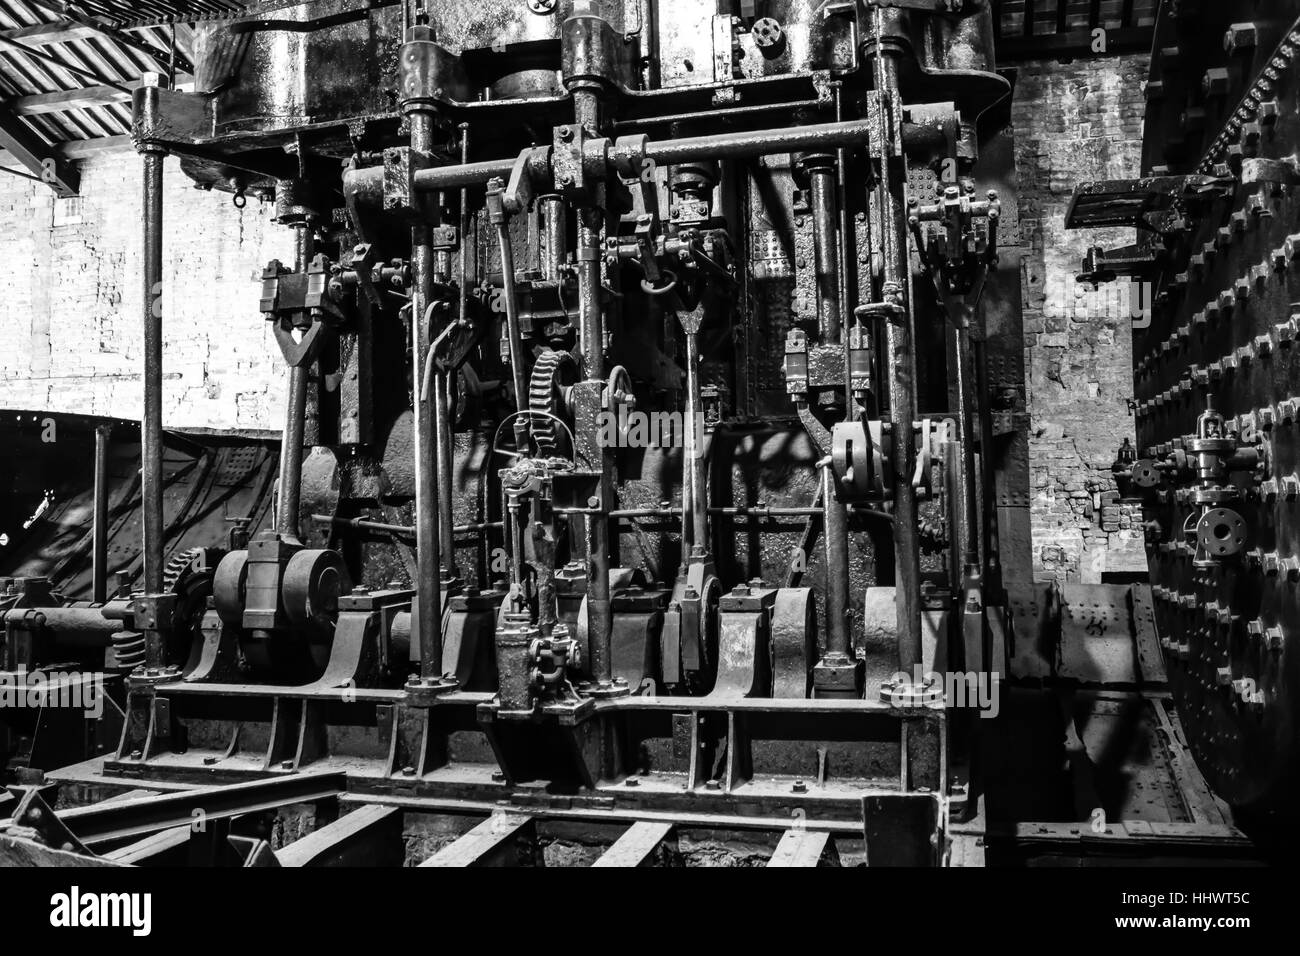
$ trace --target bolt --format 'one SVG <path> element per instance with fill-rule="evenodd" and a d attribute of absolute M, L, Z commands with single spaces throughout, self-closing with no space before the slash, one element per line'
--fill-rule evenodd
<path fill-rule="evenodd" d="M 807 792 L 807 785 L 803 780 L 798 779 L 793 782 L 792 789 L 793 792 L 802 794 Z"/>
<path fill-rule="evenodd" d="M 625 786 L 630 787 L 635 787 L 639 786 L 639 781 L 635 776 L 630 776 L 625 779 Z"/>
<path fill-rule="evenodd" d="M 415 766 L 407 766 L 403 767 L 402 772 L 404 776 L 415 776 Z"/>
<path fill-rule="evenodd" d="M 292 759 L 286 759 L 281 762 L 282 769 L 289 770 L 293 769 L 294 763 Z"/>
<path fill-rule="evenodd" d="M 712 791 L 716 791 L 720 790 L 720 781 L 716 779 L 711 779 L 706 782 L 706 789 Z"/>

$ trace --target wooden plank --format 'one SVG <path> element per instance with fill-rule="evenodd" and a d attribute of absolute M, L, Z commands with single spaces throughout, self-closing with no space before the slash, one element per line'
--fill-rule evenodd
<path fill-rule="evenodd" d="M 64 19 L 59 21 L 0 31 L 0 37 L 20 42 L 26 47 L 42 47 L 92 38 L 101 35 L 100 31 L 88 26 Z"/>
<path fill-rule="evenodd" d="M 142 85 L 139 79 L 120 83 L 125 89 L 103 85 L 82 87 L 77 89 L 24 95 L 10 99 L 4 105 L 17 116 L 37 115 L 131 102 L 133 91 Z M 177 75 L 178 90 L 192 84 L 192 77 L 185 75 Z"/>
<path fill-rule="evenodd" d="M 363 806 L 281 849 L 275 854 L 282 867 L 334 866 L 362 866 L 400 865 L 403 853 L 401 834 L 402 811 L 396 807 L 375 804 Z"/>
<path fill-rule="evenodd" d="M 674 827 L 673 823 L 640 821 L 634 824 L 618 838 L 601 857 L 592 864 L 593 867 L 609 867 L 632 868 L 652 865 L 656 851 L 662 843 L 672 832 Z"/>
<path fill-rule="evenodd" d="M 428 859 L 418 865 L 422 867 L 467 867 L 512 866 L 518 864 L 517 841 L 521 839 L 533 839 L 533 817 L 500 813 L 491 816 Z"/>
<path fill-rule="evenodd" d="M 191 835 L 191 828 L 187 826 L 178 826 L 151 835 L 143 839 L 103 854 L 104 859 L 128 865 L 138 865 L 147 864 L 158 857 L 178 850 L 186 845 Z"/>
<path fill-rule="evenodd" d="M 828 849 L 830 834 L 824 831 L 811 831 L 804 829 L 792 829 L 784 832 L 773 855 L 768 862 L 768 867 L 815 867 L 819 866 Z"/>
<path fill-rule="evenodd" d="M 59 144 L 55 147 L 55 153 L 69 160 L 77 160 L 87 158 L 107 151 L 128 150 L 134 150 L 134 145 L 129 134 L 72 141 Z"/>

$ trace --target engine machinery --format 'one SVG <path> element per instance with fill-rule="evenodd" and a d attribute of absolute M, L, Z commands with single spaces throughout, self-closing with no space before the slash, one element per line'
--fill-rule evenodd
<path fill-rule="evenodd" d="M 977 720 L 945 706 L 943 672 L 999 678 L 1007 660 L 1006 580 L 1029 581 L 1027 442 L 1017 260 L 998 251 L 1017 246 L 1007 79 L 993 71 L 991 9 L 983 2 L 795 0 L 452 0 L 437 2 L 271 2 L 245 16 L 197 23 L 192 93 L 150 75 L 135 93 L 133 135 L 144 168 L 145 410 L 142 425 L 143 568 L 136 587 L 113 604 L 126 688 L 123 738 L 97 771 L 105 779 L 228 782 L 321 769 L 347 771 L 350 790 L 430 798 L 855 821 L 931 807 L 905 859 L 931 859 L 952 773 L 978 753 Z M 199 188 L 274 205 L 276 221 L 295 235 L 293 261 L 268 262 L 242 322 L 270 327 L 290 374 L 274 508 L 252 514 L 187 558 L 202 592 L 175 588 L 162 423 L 162 299 L 186 292 L 162 285 L 163 163 L 171 156 Z M 1207 461 L 1244 461 L 1254 445 L 1209 435 L 1186 451 L 1212 528 L 1231 508 Z"/>

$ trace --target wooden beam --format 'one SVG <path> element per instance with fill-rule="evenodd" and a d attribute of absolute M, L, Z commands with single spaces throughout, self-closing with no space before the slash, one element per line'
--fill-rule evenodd
<path fill-rule="evenodd" d="M 592 866 L 607 868 L 611 867 L 626 868 L 646 867 L 653 864 L 656 852 L 664 840 L 668 838 L 673 829 L 673 823 L 638 821 L 622 834 Z"/>
<path fill-rule="evenodd" d="M 775 851 L 767 863 L 768 867 L 818 867 L 831 849 L 830 834 L 824 831 L 811 831 L 804 829 L 792 829 L 784 832 Z"/>
<path fill-rule="evenodd" d="M 99 31 L 88 26 L 65 19 L 59 21 L 0 31 L 0 37 L 18 41 L 29 47 L 40 47 L 86 39 L 100 35 Z"/>
<path fill-rule="evenodd" d="M 67 158 L 60 156 L 29 127 L 11 111 L 0 108 L 0 147 L 31 172 L 52 187 L 58 195 L 65 197 L 77 194 L 80 183 L 79 173 Z"/>
<path fill-rule="evenodd" d="M 473 867 L 514 866 L 519 864 L 517 842 L 521 839 L 532 841 L 535 833 L 532 817 L 497 812 L 420 864 L 419 867 Z"/>
<path fill-rule="evenodd" d="M 84 140 L 77 140 L 56 144 L 53 148 L 54 155 L 70 161 L 78 161 L 107 152 L 133 149 L 133 144 L 129 135 L 124 134 L 116 136 L 102 137 Z M 0 165 L 8 165 L 19 161 L 7 151 L 0 148 Z"/>
<path fill-rule="evenodd" d="M 43 114 L 130 102 L 133 91 L 141 86 L 141 80 L 121 82 L 122 89 L 111 86 L 89 86 L 76 89 L 25 95 L 8 100 L 3 106 L 20 116 Z M 192 83 L 192 77 L 182 74 L 177 76 L 178 87 Z"/>

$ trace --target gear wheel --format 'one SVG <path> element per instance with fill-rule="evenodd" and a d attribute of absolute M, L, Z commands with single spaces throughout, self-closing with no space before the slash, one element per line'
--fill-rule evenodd
<path fill-rule="evenodd" d="M 173 659 L 169 663 L 183 665 L 190 654 L 193 641 L 187 642 L 178 637 L 183 634 L 193 638 L 199 634 L 199 626 L 211 592 L 214 571 L 224 553 L 221 549 L 193 548 L 174 554 L 163 570 L 163 591 L 178 596 L 172 628 L 178 636 L 172 643 Z M 120 667 L 129 670 L 145 662 L 145 640 L 139 632 L 123 631 L 113 635 L 112 640 L 115 656 Z"/>
<path fill-rule="evenodd" d="M 530 417 L 531 432 L 540 456 L 555 456 L 561 453 L 559 432 L 556 421 L 548 415 L 564 419 L 568 417 L 565 402 L 568 390 L 578 379 L 577 363 L 568 351 L 547 350 L 539 354 L 534 364 L 529 385 L 529 411 L 547 413 Z"/>

